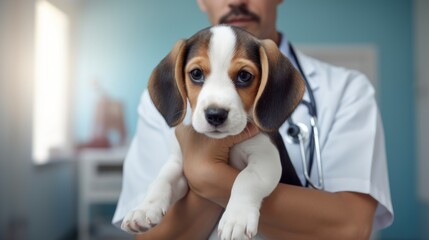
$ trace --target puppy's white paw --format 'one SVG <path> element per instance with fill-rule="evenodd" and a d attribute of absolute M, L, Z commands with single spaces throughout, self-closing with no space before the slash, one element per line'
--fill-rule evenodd
<path fill-rule="evenodd" d="M 139 207 L 132 211 L 128 213 L 122 222 L 121 228 L 125 231 L 134 234 L 146 232 L 161 222 L 162 219 L 168 209 L 169 205 L 169 199 L 165 199 L 153 200 L 145 200 Z"/>
<path fill-rule="evenodd" d="M 235 205 L 233 208 L 228 206 L 221 219 L 219 223 L 218 232 L 220 239 L 225 240 L 231 240 L 252 239 L 257 233 L 259 217 L 260 213 L 258 208 L 249 205 L 239 206 Z"/>

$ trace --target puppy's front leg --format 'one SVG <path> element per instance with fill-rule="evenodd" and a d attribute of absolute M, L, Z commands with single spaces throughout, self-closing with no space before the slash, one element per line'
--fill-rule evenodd
<path fill-rule="evenodd" d="M 188 187 L 187 182 L 183 174 L 183 167 L 182 156 L 179 145 L 176 138 L 174 136 L 173 143 L 173 151 L 165 165 L 161 169 L 159 174 L 149 187 L 148 191 L 143 201 L 132 211 L 127 214 L 122 223 L 121 228 L 126 231 L 132 233 L 142 233 L 159 224 L 171 204 L 182 198 L 187 193 Z"/>
<path fill-rule="evenodd" d="M 259 217 L 259 210 L 263 199 L 271 193 L 277 185 L 281 176 L 281 166 L 280 157 L 277 149 L 266 135 L 262 134 L 258 135 L 236 146 L 232 151 L 231 158 L 242 158 L 245 162 L 247 158 L 247 165 L 239 174 L 234 182 L 229 201 L 225 211 L 220 221 L 218 231 L 222 239 L 246 239 L 254 237 L 257 233 Z"/>

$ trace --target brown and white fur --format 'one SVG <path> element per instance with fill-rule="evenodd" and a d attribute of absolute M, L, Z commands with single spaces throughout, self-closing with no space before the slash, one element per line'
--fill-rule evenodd
<path fill-rule="evenodd" d="M 227 26 L 216 26 L 202 30 L 187 40 L 178 41 L 171 52 L 163 59 L 153 72 L 149 82 L 148 89 L 153 102 L 170 127 L 180 124 L 186 115 L 187 104 L 189 103 L 192 110 L 191 124 L 196 131 L 217 139 L 241 133 L 249 122 L 253 122 L 261 130 L 260 134 L 233 147 L 230 153 L 230 163 L 241 170 L 234 183 L 229 201 L 218 227 L 220 239 L 246 239 L 255 236 L 258 228 L 259 212 L 262 200 L 272 192 L 279 182 L 282 172 L 279 152 L 271 139 L 272 133 L 277 131 L 299 103 L 304 91 L 304 84 L 299 74 L 285 57 L 281 53 L 274 42 L 270 40 L 259 40 L 243 30 Z M 173 145 L 174 151 L 149 189 L 143 202 L 125 217 L 122 224 L 123 229 L 132 233 L 144 232 L 159 223 L 170 205 L 185 195 L 188 189 L 183 173 L 181 151 L 176 138 Z"/>

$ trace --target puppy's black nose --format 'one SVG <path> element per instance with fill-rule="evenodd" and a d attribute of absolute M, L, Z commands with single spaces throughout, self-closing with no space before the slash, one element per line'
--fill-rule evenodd
<path fill-rule="evenodd" d="M 228 111 L 222 108 L 216 108 L 210 107 L 205 110 L 205 117 L 208 123 L 216 127 L 224 123 L 228 116 Z"/>

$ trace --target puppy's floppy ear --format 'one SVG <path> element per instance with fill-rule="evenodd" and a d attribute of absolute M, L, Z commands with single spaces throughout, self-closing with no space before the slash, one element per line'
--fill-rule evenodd
<path fill-rule="evenodd" d="M 283 54 L 279 51 L 275 43 L 271 40 L 262 40 L 259 48 L 262 73 L 260 86 L 255 101 L 255 105 L 253 115 L 254 120 L 257 126 L 263 131 L 270 132 L 277 130 L 287 119 L 298 105 L 303 96 L 305 88 L 304 82 L 300 74 Z"/>
<path fill-rule="evenodd" d="M 172 127 L 177 125 L 182 121 L 186 114 L 187 104 L 187 98 L 184 80 L 183 72 L 185 52 L 185 47 L 186 43 L 185 40 L 179 40 L 175 45 L 170 53 L 156 66 L 151 75 L 148 85 L 148 90 L 154 104 L 166 121 L 169 126 Z"/>

